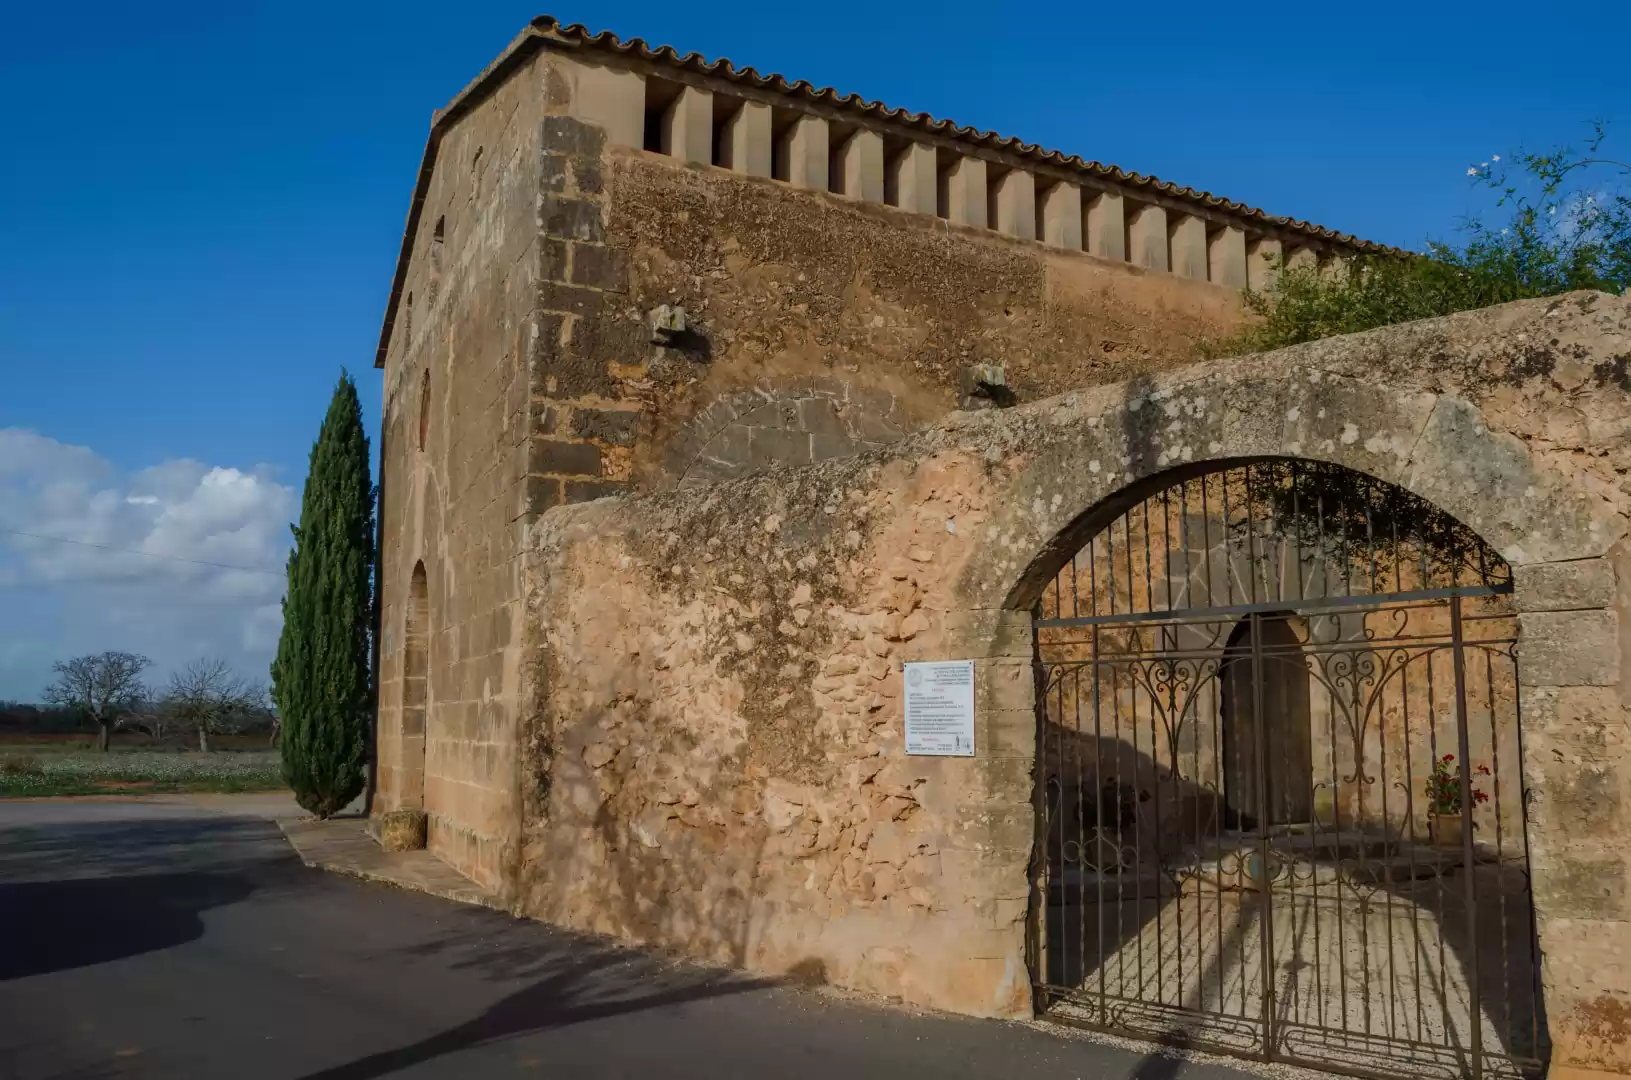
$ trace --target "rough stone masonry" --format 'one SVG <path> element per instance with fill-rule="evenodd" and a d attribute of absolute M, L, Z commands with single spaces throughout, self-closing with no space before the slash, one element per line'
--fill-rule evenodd
<path fill-rule="evenodd" d="M 1618 1020 L 1628 991 L 1617 957 L 1631 949 L 1624 881 L 1625 723 L 1620 635 L 1631 401 L 1620 370 L 1631 358 L 1631 300 L 1584 293 L 1173 371 L 1133 382 L 1086 389 L 1004 412 L 963 413 L 879 452 L 680 492 L 596 502 L 545 514 L 531 529 L 526 557 L 527 618 L 541 658 L 523 787 L 523 842 L 515 904 L 528 914 L 766 970 L 818 971 L 834 981 L 972 1013 L 1024 1016 L 1030 1008 L 1025 952 L 1035 731 L 1030 604 L 1079 540 L 1072 529 L 1113 493 L 1175 464 L 1290 455 L 1345 464 L 1433 499 L 1486 537 L 1516 568 L 1530 857 L 1556 1062 L 1614 1071 L 1627 1065 Z M 948 656 L 978 660 L 976 759 L 906 758 L 901 749 L 900 663 Z"/>
<path fill-rule="evenodd" d="M 1368 246 L 1305 224 L 978 133 L 592 38 L 539 21 L 435 120 L 382 338 L 381 657 L 375 811 L 424 813 L 429 849 L 528 915 L 760 970 L 793 973 L 978 1015 L 1029 1015 L 1026 929 L 1035 838 L 1032 605 L 1106 499 L 1171 469 L 1271 456 L 1333 461 L 1414 491 L 1474 529 L 1514 566 L 1531 866 L 1555 1069 L 1631 1073 L 1631 946 L 1622 845 L 1627 777 L 1621 641 L 1631 406 L 1631 301 L 1582 293 L 1254 356 L 1192 365 L 1194 342 L 1227 334 L 1241 318 L 1236 287 L 1258 273 L 1240 252 L 1336 260 Z M 977 661 L 975 758 L 909 758 L 902 753 L 901 663 L 945 657 Z"/>

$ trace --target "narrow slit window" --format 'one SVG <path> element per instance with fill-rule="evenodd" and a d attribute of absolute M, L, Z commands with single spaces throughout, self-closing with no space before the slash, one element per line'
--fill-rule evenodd
<path fill-rule="evenodd" d="M 418 414 L 418 451 L 424 452 L 427 440 L 430 412 L 430 396 L 429 371 L 422 373 Z"/>

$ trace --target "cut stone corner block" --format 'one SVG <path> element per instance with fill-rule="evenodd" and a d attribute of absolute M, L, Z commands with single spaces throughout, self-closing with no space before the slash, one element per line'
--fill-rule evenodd
<path fill-rule="evenodd" d="M 1046 189 L 1042 197 L 1041 239 L 1050 246 L 1075 251 L 1083 250 L 1084 241 L 1081 188 L 1077 185 L 1061 181 Z"/>
<path fill-rule="evenodd" d="M 885 172 L 883 139 L 876 133 L 865 129 L 854 133 L 838 151 L 842 193 L 848 198 L 877 203 L 885 202 Z"/>
<path fill-rule="evenodd" d="M 664 115 L 661 134 L 661 152 L 689 163 L 712 164 L 712 140 L 713 94 L 706 89 L 687 86 L 682 88 Z"/>
<path fill-rule="evenodd" d="M 1207 240 L 1208 277 L 1212 282 L 1229 288 L 1244 289 L 1248 286 L 1248 255 L 1245 234 L 1239 227 L 1227 226 L 1212 233 Z"/>
<path fill-rule="evenodd" d="M 638 148 L 643 147 L 646 93 L 646 80 L 642 74 L 621 68 L 575 57 L 556 57 L 553 62 L 568 90 L 568 100 L 564 102 L 566 114 L 599 126 L 605 131 L 608 142 Z"/>
<path fill-rule="evenodd" d="M 962 157 L 955 160 L 944 172 L 947 192 L 947 218 L 952 224 L 983 228 L 988 225 L 987 172 L 985 160 L 976 158 Z"/>
<path fill-rule="evenodd" d="M 1168 227 L 1169 253 L 1169 269 L 1177 276 L 1201 280 L 1208 280 L 1208 248 L 1205 221 L 1191 215 L 1170 215 Z"/>
<path fill-rule="evenodd" d="M 1247 247 L 1247 287 L 1254 292 L 1263 292 L 1272 289 L 1282 269 L 1283 251 L 1282 241 L 1272 238 L 1260 238 L 1249 243 Z"/>
<path fill-rule="evenodd" d="M 427 816 L 424 810 L 397 810 L 378 815 L 372 824 L 371 831 L 383 850 L 389 852 L 399 852 L 424 849 L 427 842 Z"/>
<path fill-rule="evenodd" d="M 781 137 L 782 152 L 785 162 L 786 173 L 785 180 L 795 187 L 824 191 L 829 190 L 829 129 L 826 121 L 821 117 L 806 115 L 799 117 Z"/>
<path fill-rule="evenodd" d="M 1162 206 L 1145 204 L 1134 208 L 1126 217 L 1129 250 L 1126 256 L 1134 265 L 1165 272 L 1170 270 L 1168 226 L 1166 210 Z"/>
<path fill-rule="evenodd" d="M 765 178 L 772 176 L 773 156 L 772 111 L 769 106 L 759 102 L 747 101 L 741 105 L 726 123 L 720 142 L 720 163 L 722 167 L 747 175 Z"/>
<path fill-rule="evenodd" d="M 992 223 L 998 231 L 1010 236 L 1029 240 L 1036 239 L 1036 199 L 1035 178 L 1025 170 L 1013 169 L 1001 176 L 994 185 L 996 221 Z"/>

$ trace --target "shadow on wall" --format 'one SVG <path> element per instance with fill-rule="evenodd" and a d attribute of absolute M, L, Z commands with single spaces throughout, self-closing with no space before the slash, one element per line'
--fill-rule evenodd
<path fill-rule="evenodd" d="M 529 802 L 527 831 L 537 838 L 524 860 L 523 911 L 542 921 L 677 951 L 700 961 L 736 968 L 749 967 L 757 884 L 772 832 L 764 822 L 728 829 L 725 820 L 760 805 L 763 795 L 735 759 L 697 764 L 698 746 L 692 733 L 668 728 L 647 716 L 634 695 L 616 696 L 604 712 L 590 708 L 575 713 L 558 740 L 561 748 L 548 753 L 547 783 Z M 672 765 L 671 759 L 689 760 L 697 767 L 689 772 Z M 620 731 L 621 749 L 607 736 Z"/>
<path fill-rule="evenodd" d="M 1222 800 L 1214 787 L 1183 778 L 1123 741 L 1074 731 L 1051 721 L 1045 727 L 1043 781 L 1050 795 L 1045 859 L 1049 888 L 1037 900 L 1046 905 L 1044 982 L 1096 1010 L 1103 994 L 1109 1016 L 1134 1017 L 1124 1003 L 1257 1018 L 1263 1013 L 1260 943 L 1267 928 L 1272 944 L 1277 1022 L 1359 1030 L 1361 1016 L 1375 1034 L 1439 1045 L 1463 1055 L 1471 1018 L 1466 1016 L 1468 982 L 1476 978 L 1487 1051 L 1545 1059 L 1544 1005 L 1535 993 L 1528 874 L 1516 865 L 1479 860 L 1470 869 L 1442 848 L 1359 826 L 1269 831 L 1270 884 L 1255 880 L 1259 833 L 1222 828 Z M 1192 1041 L 1188 1032 L 1170 1029 L 1179 1046 Z M 1165 1063 L 1151 1059 L 1155 1076 Z M 1469 877 L 1475 906 L 1467 904 Z"/>
<path fill-rule="evenodd" d="M 703 822 L 685 823 L 678 814 L 684 807 L 650 808 L 634 823 L 620 819 L 609 803 L 601 806 L 595 825 L 606 847 L 608 867 L 617 885 L 603 897 L 608 908 L 615 911 L 627 934 L 637 940 L 679 948 L 689 954 L 737 968 L 747 968 L 753 898 L 746 884 L 756 880 L 767 839 L 762 830 L 751 844 L 729 839 L 723 829 L 716 829 Z M 687 842 L 682 854 L 674 852 L 671 836 L 656 835 L 677 828 L 685 829 Z M 667 852 L 659 845 L 666 839 L 670 846 Z"/>
<path fill-rule="evenodd" d="M 470 955 L 475 960 L 455 963 L 454 967 L 478 965 L 485 976 L 502 981 L 523 980 L 527 983 L 481 1012 L 473 1019 L 417 1041 L 306 1075 L 302 1080 L 368 1080 L 393 1074 L 444 1056 L 538 1032 L 676 1004 L 753 991 L 777 985 L 771 981 L 667 961 L 581 935 L 551 930 L 548 942 L 495 950 L 473 946 L 491 943 L 491 927 L 484 918 L 476 930 L 408 950 L 413 956 Z"/>

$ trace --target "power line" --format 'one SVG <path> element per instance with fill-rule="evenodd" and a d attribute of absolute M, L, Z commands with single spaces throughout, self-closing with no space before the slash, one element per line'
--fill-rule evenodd
<path fill-rule="evenodd" d="M 240 566 L 205 560 L 147 552 L 139 549 L 46 535 L 8 528 L 0 528 L 1 533 L 41 540 L 133 554 L 149 558 L 200 565 L 283 578 L 285 572 Z"/>

